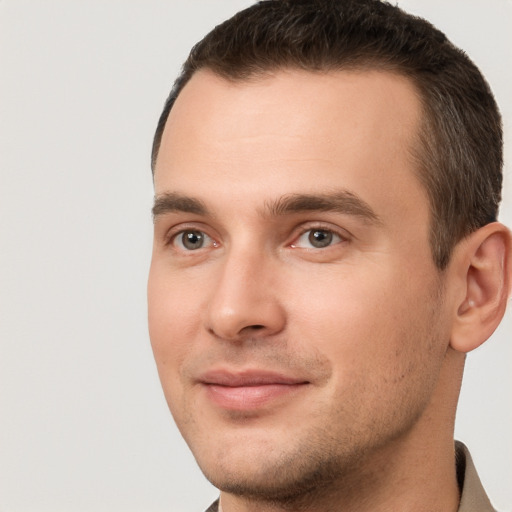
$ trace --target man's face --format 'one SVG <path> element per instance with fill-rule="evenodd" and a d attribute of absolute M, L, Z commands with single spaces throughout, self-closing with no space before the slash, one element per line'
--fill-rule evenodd
<path fill-rule="evenodd" d="M 164 133 L 155 175 L 156 207 L 154 249 L 149 281 L 149 319 L 151 340 L 164 392 L 177 424 L 205 474 L 218 487 L 228 492 L 277 498 L 358 471 L 386 447 L 410 437 L 425 419 L 449 342 L 449 323 L 444 305 L 441 279 L 433 263 L 428 240 L 429 208 L 425 192 L 415 176 L 412 152 L 421 113 L 414 87 L 405 78 L 382 72 L 340 72 L 323 74 L 289 71 L 247 82 L 231 83 L 202 70 L 185 86 L 172 111 Z"/>

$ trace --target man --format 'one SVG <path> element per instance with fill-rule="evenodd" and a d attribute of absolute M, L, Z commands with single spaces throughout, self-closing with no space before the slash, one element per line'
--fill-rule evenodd
<path fill-rule="evenodd" d="M 502 180 L 502 137 L 500 116 L 488 85 L 471 61 L 431 25 L 379 0 L 268 0 L 252 6 L 216 28 L 193 49 L 163 111 L 155 137 L 152 161 L 155 187 L 153 256 L 148 287 L 150 336 L 163 389 L 175 421 L 207 478 L 222 492 L 209 511 L 492 511 L 466 448 L 453 440 L 454 418 L 466 354 L 484 342 L 502 320 L 510 287 L 511 241 L 509 231 L 496 221 Z"/>

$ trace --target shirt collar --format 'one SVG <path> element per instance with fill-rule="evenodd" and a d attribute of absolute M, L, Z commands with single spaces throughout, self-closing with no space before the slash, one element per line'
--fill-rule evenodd
<path fill-rule="evenodd" d="M 457 472 L 461 489 L 461 497 L 458 512 L 495 512 L 488 498 L 480 480 L 469 452 L 466 446 L 462 443 L 457 441 L 455 445 L 456 452 Z"/>

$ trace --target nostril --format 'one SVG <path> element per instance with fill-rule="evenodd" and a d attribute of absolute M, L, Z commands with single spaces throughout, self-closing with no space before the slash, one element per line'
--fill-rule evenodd
<path fill-rule="evenodd" d="M 253 325 L 249 327 L 254 330 L 259 330 L 264 328 L 264 326 L 262 325 Z"/>

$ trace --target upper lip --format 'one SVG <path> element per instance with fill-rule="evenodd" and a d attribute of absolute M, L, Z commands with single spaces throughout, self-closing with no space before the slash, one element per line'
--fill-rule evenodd
<path fill-rule="evenodd" d="M 200 383 L 212 385 L 235 387 L 255 386 L 264 385 L 291 385 L 304 384 L 308 382 L 305 378 L 291 376 L 277 372 L 273 372 L 262 370 L 246 370 L 240 371 L 218 370 L 212 370 L 201 374 L 198 380 Z"/>

